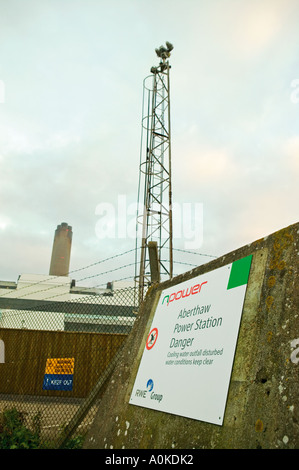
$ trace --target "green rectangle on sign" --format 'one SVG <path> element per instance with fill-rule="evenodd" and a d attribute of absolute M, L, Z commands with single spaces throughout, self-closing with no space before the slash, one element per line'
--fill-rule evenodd
<path fill-rule="evenodd" d="M 246 257 L 233 262 L 229 279 L 227 287 L 227 290 L 246 284 L 247 284 L 249 276 L 252 258 L 252 255 L 250 255 Z"/>

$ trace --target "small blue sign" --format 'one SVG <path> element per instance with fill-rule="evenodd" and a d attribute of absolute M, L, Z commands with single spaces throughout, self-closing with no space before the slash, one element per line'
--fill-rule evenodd
<path fill-rule="evenodd" d="M 45 374 L 44 377 L 43 386 L 43 390 L 54 390 L 67 391 L 71 391 L 73 387 L 73 374 Z"/>

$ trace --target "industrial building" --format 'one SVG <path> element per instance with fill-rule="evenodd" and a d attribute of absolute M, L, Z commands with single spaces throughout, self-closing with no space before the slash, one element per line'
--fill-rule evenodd
<path fill-rule="evenodd" d="M 31 274 L 21 274 L 16 282 L 0 281 L 0 328 L 9 328 L 58 331 L 83 331 L 107 333 L 128 333 L 131 329 L 135 320 L 134 289 L 119 281 L 108 283 L 107 288 L 92 288 L 76 286 L 75 281 L 68 275 L 69 271 L 72 237 L 72 228 L 66 223 L 61 223 L 55 231 L 49 275 Z"/>

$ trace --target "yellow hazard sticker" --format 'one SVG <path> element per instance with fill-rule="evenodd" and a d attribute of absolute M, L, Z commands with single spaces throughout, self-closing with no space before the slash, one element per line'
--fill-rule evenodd
<path fill-rule="evenodd" d="M 46 364 L 45 374 L 73 374 L 74 372 L 74 358 L 48 358 Z"/>

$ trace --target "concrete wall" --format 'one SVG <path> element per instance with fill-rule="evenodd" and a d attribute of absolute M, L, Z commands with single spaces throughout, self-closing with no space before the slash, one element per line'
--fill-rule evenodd
<path fill-rule="evenodd" d="M 151 289 L 140 312 L 101 402 L 101 406 L 85 441 L 85 448 L 142 449 L 243 448 L 299 448 L 299 307 L 298 280 L 299 224 L 295 224 L 246 246 Z M 159 294 L 161 290 L 253 254 L 253 258 L 244 305 L 223 425 L 220 426 L 128 404 L 129 400 Z"/>

